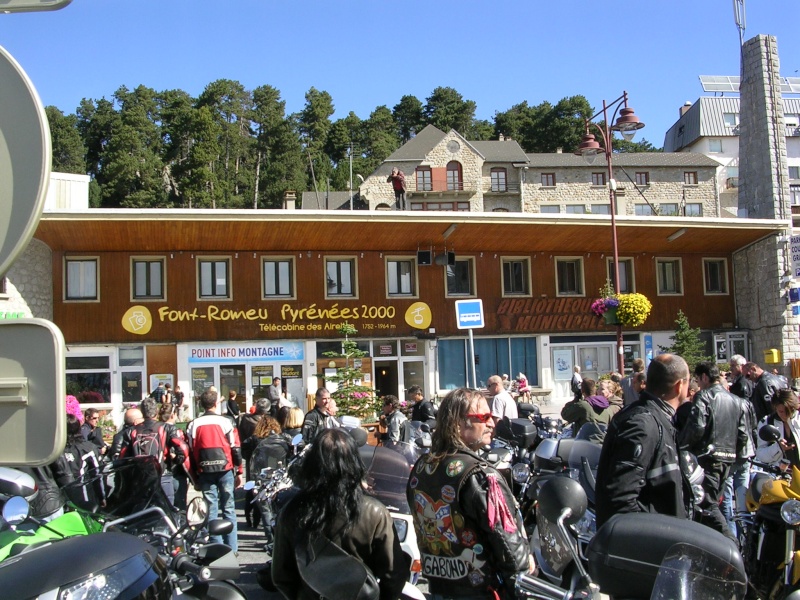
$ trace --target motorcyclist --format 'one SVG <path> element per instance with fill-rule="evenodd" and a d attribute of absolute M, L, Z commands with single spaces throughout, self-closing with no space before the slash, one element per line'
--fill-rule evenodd
<path fill-rule="evenodd" d="M 780 433 L 781 437 L 777 442 L 770 442 L 763 440 L 759 437 L 756 452 L 756 460 L 776 466 L 781 466 L 783 459 L 787 459 L 790 463 L 800 468 L 800 456 L 798 452 L 798 442 L 800 442 L 800 413 L 798 409 L 800 405 L 797 394 L 789 388 L 778 391 L 772 398 L 771 402 L 774 412 L 760 421 L 759 430 L 766 424 L 774 425 Z"/>

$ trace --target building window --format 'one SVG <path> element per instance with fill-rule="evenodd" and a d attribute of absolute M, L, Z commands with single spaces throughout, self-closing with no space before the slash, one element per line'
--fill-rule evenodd
<path fill-rule="evenodd" d="M 165 299 L 164 286 L 164 268 L 165 264 L 164 259 L 144 259 L 132 258 L 132 296 L 134 300 L 161 300 Z"/>
<path fill-rule="evenodd" d="M 789 187 L 790 195 L 790 199 L 791 205 L 796 206 L 800 206 L 800 185 L 790 185 Z"/>
<path fill-rule="evenodd" d="M 653 211 L 650 205 L 646 204 L 635 204 L 635 215 L 640 216 L 653 216 Z"/>
<path fill-rule="evenodd" d="M 649 172 L 635 172 L 635 184 L 639 186 L 646 186 L 650 184 L 649 176 Z"/>
<path fill-rule="evenodd" d="M 295 298 L 294 273 L 294 262 L 293 258 L 265 258 L 262 263 L 263 283 L 262 299 L 285 298 Z"/>
<path fill-rule="evenodd" d="M 491 176 L 491 192 L 507 192 L 507 172 L 505 168 L 496 167 L 491 169 L 490 178 Z"/>
<path fill-rule="evenodd" d="M 558 205 L 540 205 L 540 213 L 550 213 L 552 214 L 556 213 L 560 213 L 560 206 Z"/>
<path fill-rule="evenodd" d="M 356 280 L 355 259 L 350 259 L 343 260 L 339 259 L 326 259 L 326 297 L 356 297 Z"/>
<path fill-rule="evenodd" d="M 555 173 L 541 173 L 541 183 L 542 187 L 555 187 L 556 184 Z"/>
<path fill-rule="evenodd" d="M 710 139 L 709 142 L 709 153 L 722 153 L 722 140 L 718 139 Z"/>
<path fill-rule="evenodd" d="M 797 128 L 800 124 L 800 115 L 791 113 L 786 113 L 784 116 L 785 127 L 793 128 Z"/>
<path fill-rule="evenodd" d="M 476 292 L 474 282 L 474 259 L 470 258 L 457 258 L 454 265 L 448 265 L 445 271 L 447 296 L 474 296 Z"/>
<path fill-rule="evenodd" d="M 556 258 L 556 286 L 557 296 L 580 296 L 584 295 L 583 269 L 583 258 Z"/>
<path fill-rule="evenodd" d="M 633 258 L 620 258 L 618 262 L 620 281 L 620 293 L 631 293 L 635 292 L 634 270 Z M 607 278 L 612 282 L 612 287 L 616 288 L 614 281 L 615 277 L 613 270 L 613 258 L 606 258 L 607 272 Z"/>
<path fill-rule="evenodd" d="M 684 172 L 684 183 L 687 185 L 697 185 L 698 181 L 698 176 L 697 172 L 692 171 Z"/>
<path fill-rule="evenodd" d="M 470 202 L 415 202 L 411 201 L 411 211 L 451 211 L 470 212 Z"/>
<path fill-rule="evenodd" d="M 65 259 L 65 300 L 91 301 L 95 301 L 99 299 L 98 288 L 98 258 L 83 258 L 79 259 Z"/>
<path fill-rule="evenodd" d="M 230 299 L 230 259 L 226 258 L 200 258 L 198 261 L 199 283 L 199 299 Z"/>
<path fill-rule="evenodd" d="M 685 216 L 690 216 L 701 217 L 703 216 L 702 205 L 701 203 L 687 203 L 685 206 Z"/>
<path fill-rule="evenodd" d="M 592 204 L 590 207 L 590 212 L 593 214 L 601 214 L 610 215 L 610 204 Z"/>
<path fill-rule="evenodd" d="M 704 292 L 708 295 L 723 295 L 728 294 L 727 267 L 727 259 L 709 259 L 703 258 L 704 280 Z"/>
<path fill-rule="evenodd" d="M 412 297 L 416 295 L 416 261 L 413 259 L 387 259 L 386 266 L 387 296 L 408 296 Z"/>
<path fill-rule="evenodd" d="M 593 186 L 604 186 L 606 182 L 606 173 L 602 172 L 596 173 L 591 173 L 591 182 Z"/>
<path fill-rule="evenodd" d="M 679 216 L 679 205 L 676 203 L 662 203 L 659 207 L 659 214 L 662 216 Z"/>
<path fill-rule="evenodd" d="M 792 179 L 800 179 L 800 166 L 789 166 L 788 168 L 789 174 L 789 178 Z"/>
<path fill-rule="evenodd" d="M 677 258 L 656 258 L 657 284 L 657 291 L 658 295 L 683 295 L 682 280 L 682 274 L 681 259 Z"/>
<path fill-rule="evenodd" d="M 446 169 L 447 185 L 447 189 L 450 191 L 459 191 L 463 190 L 462 171 L 462 165 L 457 161 L 450 161 L 447 165 Z"/>
<path fill-rule="evenodd" d="M 432 191 L 432 172 L 430 167 L 417 167 L 415 172 L 416 178 L 416 191 Z"/>
<path fill-rule="evenodd" d="M 530 266 L 529 259 L 525 258 L 502 258 L 503 288 L 503 296 L 521 296 L 530 295 L 530 289 L 529 285 L 530 277 Z"/>
<path fill-rule="evenodd" d="M 585 205 L 566 205 L 565 210 L 567 214 L 585 214 L 586 210 Z"/>
<path fill-rule="evenodd" d="M 723 113 L 723 121 L 726 127 L 730 127 L 733 128 L 739 126 L 739 113 Z"/>

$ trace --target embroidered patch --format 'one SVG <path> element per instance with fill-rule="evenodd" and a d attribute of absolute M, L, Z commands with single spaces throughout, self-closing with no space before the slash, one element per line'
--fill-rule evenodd
<path fill-rule="evenodd" d="M 416 472 L 421 474 L 425 466 L 425 461 L 419 461 L 416 467 Z"/>
<path fill-rule="evenodd" d="M 435 471 L 438 466 L 438 463 L 426 463 L 425 468 L 425 472 L 430 475 L 432 475 Z"/>
<path fill-rule="evenodd" d="M 409 484 L 410 488 L 414 489 L 417 487 L 418 483 L 418 478 L 413 476 L 409 482 Z"/>
<path fill-rule="evenodd" d="M 473 548 L 473 550 L 477 556 L 483 553 L 483 548 L 482 544 L 475 544 Z"/>
<path fill-rule="evenodd" d="M 454 477 L 460 474 L 464 470 L 464 465 L 463 461 L 459 460 L 454 460 L 449 463 L 446 469 L 446 475 L 450 477 Z"/>
<path fill-rule="evenodd" d="M 464 545 L 468 547 L 472 547 L 476 541 L 476 537 L 474 531 L 467 529 L 461 532 L 461 540 Z"/>
<path fill-rule="evenodd" d="M 441 496 L 444 501 L 451 503 L 455 500 L 456 494 L 455 490 L 451 485 L 446 485 L 441 488 Z"/>
<path fill-rule="evenodd" d="M 468 579 L 471 585 L 476 586 L 480 585 L 484 582 L 484 578 L 483 574 L 479 571 L 473 571 L 468 574 Z"/>

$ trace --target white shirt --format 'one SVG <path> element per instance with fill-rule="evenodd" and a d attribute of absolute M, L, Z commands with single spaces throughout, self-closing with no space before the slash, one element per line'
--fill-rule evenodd
<path fill-rule="evenodd" d="M 498 419 L 505 417 L 512 419 L 518 418 L 518 411 L 516 403 L 508 392 L 504 390 L 493 397 L 491 411 L 492 416 Z"/>

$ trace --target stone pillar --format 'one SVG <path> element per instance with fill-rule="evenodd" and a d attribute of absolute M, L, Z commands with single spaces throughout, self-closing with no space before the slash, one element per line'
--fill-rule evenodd
<path fill-rule="evenodd" d="M 791 210 L 789 202 L 783 105 L 780 89 L 779 63 L 776 38 L 760 35 L 743 43 L 742 54 L 740 96 L 739 171 L 738 204 L 747 210 L 747 217 L 783 220 L 791 230 Z M 781 281 L 791 266 L 788 245 L 773 235 L 752 245 L 734 255 L 735 293 L 739 327 L 750 330 L 751 354 L 748 358 L 770 370 L 773 366 L 764 364 L 764 349 L 781 348 L 784 363 L 799 356 L 797 317 L 792 317 L 787 302 L 787 285 Z"/>
<path fill-rule="evenodd" d="M 6 274 L 7 280 L 7 297 L 0 302 L 0 310 L 6 312 L 49 320 L 53 320 L 53 278 L 52 255 L 51 249 L 38 239 L 33 238 L 25 249 L 17 258 Z"/>

